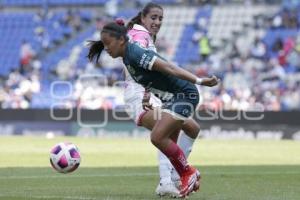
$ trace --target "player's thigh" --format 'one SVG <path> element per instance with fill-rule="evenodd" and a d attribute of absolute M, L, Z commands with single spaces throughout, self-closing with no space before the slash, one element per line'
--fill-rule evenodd
<path fill-rule="evenodd" d="M 141 121 L 141 125 L 149 130 L 152 130 L 155 124 L 159 118 L 159 113 L 162 111 L 158 108 L 154 108 L 154 110 L 149 110 L 144 116 Z M 170 137 L 176 144 L 179 134 L 180 130 L 177 131 L 170 135 Z"/>
<path fill-rule="evenodd" d="M 154 110 L 150 110 L 146 112 L 143 116 L 141 120 L 141 126 L 142 126 L 148 129 L 148 130 L 152 130 L 156 122 L 155 116 L 155 112 Z"/>
<path fill-rule="evenodd" d="M 174 116 L 168 113 L 164 112 L 162 112 L 161 115 L 161 119 L 156 121 L 155 125 L 152 130 L 151 139 L 160 140 L 162 140 L 166 138 L 170 138 L 171 135 L 179 131 L 182 127 L 183 121 L 178 119 L 174 118 Z"/>
<path fill-rule="evenodd" d="M 151 93 L 150 103 L 153 106 L 154 110 L 145 111 L 143 108 L 142 102 L 143 100 L 143 96 L 140 92 L 132 94 L 130 90 L 129 90 L 127 95 L 126 95 L 124 99 L 126 107 L 126 111 L 129 116 L 133 119 L 138 126 L 142 126 L 150 130 L 152 130 L 153 127 L 158 116 L 159 109 L 161 105 L 161 103 L 159 99 L 152 94 Z M 124 91 L 127 92 L 127 90 Z"/>
<path fill-rule="evenodd" d="M 171 139 L 176 143 L 177 143 L 179 135 L 179 134 L 181 130 L 177 130 L 179 131 L 175 131 L 171 136 L 170 134 L 170 139 Z"/>

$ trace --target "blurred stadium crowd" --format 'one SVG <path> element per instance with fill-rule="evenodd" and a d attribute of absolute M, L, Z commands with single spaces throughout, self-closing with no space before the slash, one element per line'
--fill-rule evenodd
<path fill-rule="evenodd" d="M 222 80 L 222 84 L 216 88 L 201 88 L 202 99 L 203 103 L 200 109 L 251 110 L 261 109 L 275 111 L 300 110 L 300 0 L 269 1 L 265 0 L 253 1 L 249 0 L 241 1 L 235 0 L 201 1 L 155 0 L 165 8 L 165 15 L 164 22 L 156 43 L 159 52 L 172 61 L 200 76 L 204 75 L 217 74 Z M 121 17 L 128 20 L 135 15 L 147 1 L 103 0 L 62 0 L 58 1 L 52 0 L 45 1 L 33 0 L 1 0 L 0 6 L 0 104 L 2 108 L 26 109 L 31 108 L 63 108 L 78 107 L 92 109 L 116 109 L 124 106 L 122 89 L 124 77 L 122 63 L 119 59 L 113 60 L 107 55 L 101 56 L 99 65 L 89 64 L 86 58 L 87 51 L 85 41 L 99 38 L 99 32 L 105 23 L 117 17 Z"/>

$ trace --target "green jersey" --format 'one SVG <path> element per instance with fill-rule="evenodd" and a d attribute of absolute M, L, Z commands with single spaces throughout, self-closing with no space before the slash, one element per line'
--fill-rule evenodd
<path fill-rule="evenodd" d="M 195 88 L 194 84 L 190 83 L 189 81 L 183 80 L 174 76 L 156 71 L 152 71 L 153 64 L 158 57 L 164 59 L 153 51 L 142 47 L 137 43 L 128 42 L 126 47 L 125 54 L 123 61 L 130 74 L 135 81 L 143 86 L 157 96 L 163 101 L 170 100 L 175 94 L 182 93 L 187 93 Z"/>

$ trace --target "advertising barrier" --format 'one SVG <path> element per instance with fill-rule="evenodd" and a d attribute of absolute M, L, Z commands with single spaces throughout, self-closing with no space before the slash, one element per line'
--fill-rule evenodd
<path fill-rule="evenodd" d="M 149 131 L 141 127 L 137 127 L 124 111 L 98 110 L 48 110 L 0 110 L 0 135 L 44 135 L 48 134 L 57 135 L 69 135 L 107 137 L 144 137 L 149 135 Z M 285 139 L 300 140 L 300 112 L 254 112 L 232 111 L 221 111 L 217 112 L 207 111 L 206 112 L 200 111 L 194 117 L 201 127 L 199 138 L 222 139 L 267 139 L 278 140 Z"/>

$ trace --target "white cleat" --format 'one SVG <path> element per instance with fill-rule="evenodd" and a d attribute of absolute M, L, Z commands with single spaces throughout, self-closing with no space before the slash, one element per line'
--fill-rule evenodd
<path fill-rule="evenodd" d="M 160 196 L 169 196 L 175 198 L 181 197 L 180 196 L 180 191 L 176 187 L 173 182 L 160 182 L 157 187 L 156 190 L 156 194 Z"/>
<path fill-rule="evenodd" d="M 180 189 L 181 182 L 180 177 L 176 170 L 173 168 L 171 170 L 171 180 L 174 184 L 176 188 Z"/>
<path fill-rule="evenodd" d="M 194 192 L 198 191 L 200 189 L 200 185 L 201 177 L 200 171 L 197 170 L 196 173 L 197 178 L 197 182 L 194 186 L 193 191 Z"/>

